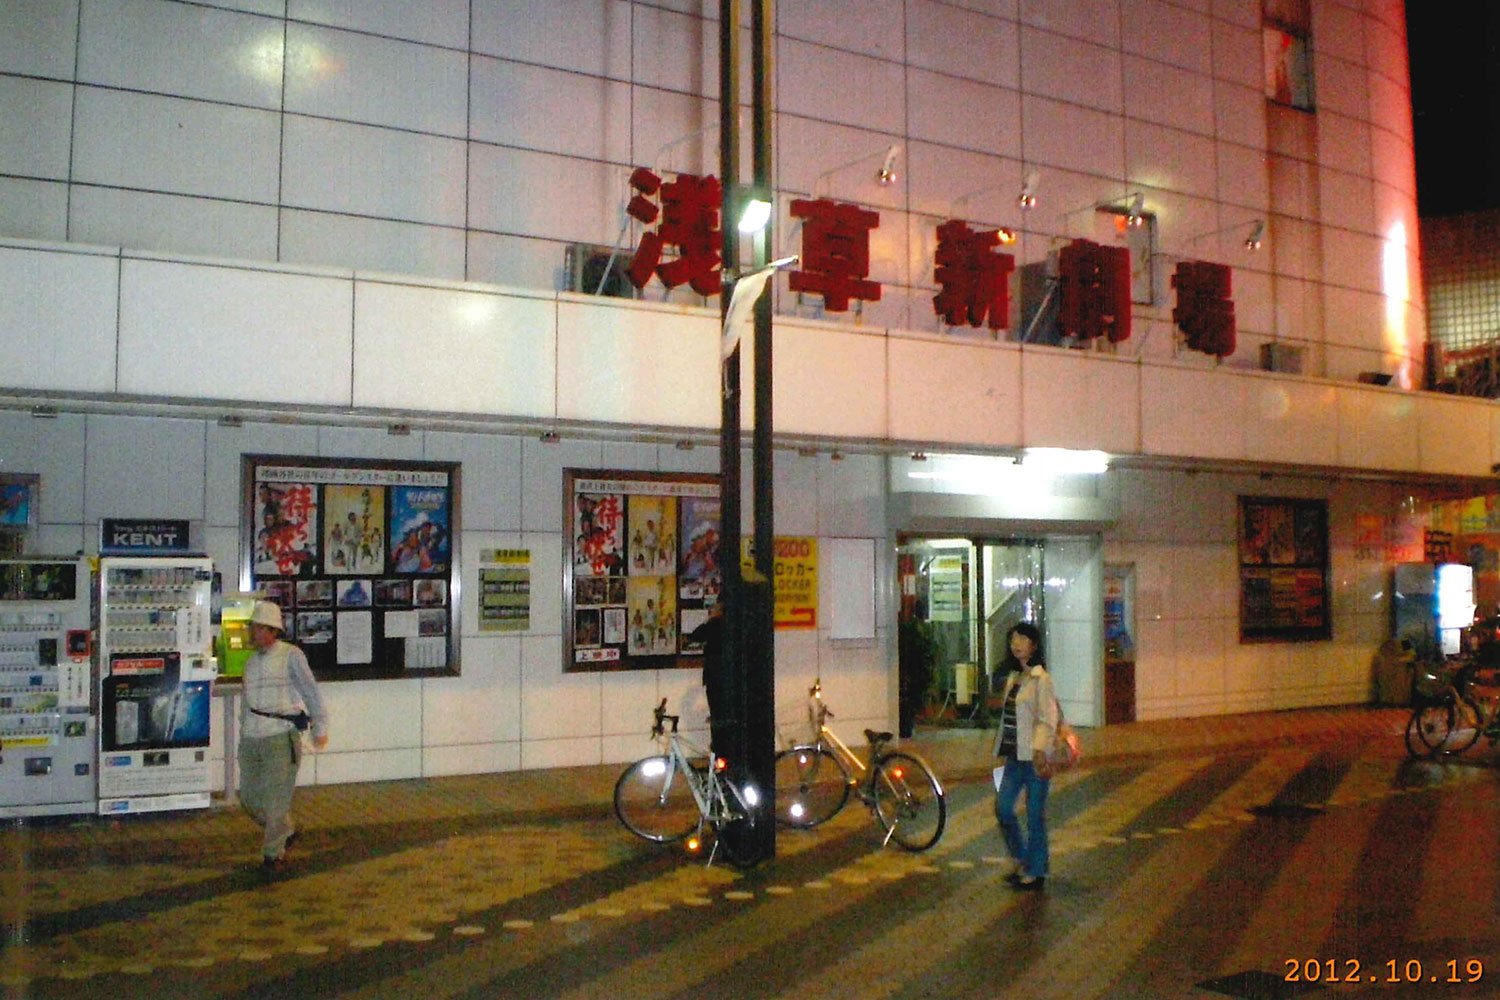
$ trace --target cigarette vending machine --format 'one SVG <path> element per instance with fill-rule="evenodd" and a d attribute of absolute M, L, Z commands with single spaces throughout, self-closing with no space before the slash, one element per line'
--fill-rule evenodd
<path fill-rule="evenodd" d="M 98 660 L 100 680 L 99 763 L 99 813 L 114 814 L 208 807 L 210 803 L 211 777 L 209 759 L 212 685 L 216 672 L 211 646 L 212 561 L 205 557 L 111 557 L 100 560 Z"/>
<path fill-rule="evenodd" d="M 95 726 L 92 703 L 90 575 L 86 559 L 33 557 L 0 560 L 0 818 L 92 813 L 97 805 Z"/>

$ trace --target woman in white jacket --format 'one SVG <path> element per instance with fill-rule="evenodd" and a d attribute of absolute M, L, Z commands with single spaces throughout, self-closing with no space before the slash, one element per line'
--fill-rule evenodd
<path fill-rule="evenodd" d="M 1020 622 L 1007 632 L 1008 653 L 1000 668 L 1005 675 L 1001 694 L 1000 729 L 994 749 L 1004 768 L 995 798 L 995 813 L 1014 868 L 1007 876 L 1008 883 L 1017 889 L 1036 891 L 1043 889 L 1050 865 L 1045 810 L 1050 781 L 1038 775 L 1033 765 L 1033 756 L 1052 744 L 1058 723 L 1058 710 L 1052 681 L 1042 662 L 1041 633 L 1035 625 Z M 1024 834 L 1016 813 L 1017 799 L 1025 792 L 1027 819 Z"/>

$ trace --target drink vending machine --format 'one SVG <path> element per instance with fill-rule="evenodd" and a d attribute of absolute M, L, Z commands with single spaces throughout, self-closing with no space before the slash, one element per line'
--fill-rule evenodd
<path fill-rule="evenodd" d="M 0 560 L 0 818 L 93 813 L 97 803 L 95 764 L 96 755 L 91 638 L 90 570 L 85 558 L 30 557 Z"/>
<path fill-rule="evenodd" d="M 115 814 L 209 807 L 211 777 L 209 760 L 212 684 L 216 673 L 211 634 L 212 561 L 205 557 L 110 557 L 99 560 L 99 813 Z"/>

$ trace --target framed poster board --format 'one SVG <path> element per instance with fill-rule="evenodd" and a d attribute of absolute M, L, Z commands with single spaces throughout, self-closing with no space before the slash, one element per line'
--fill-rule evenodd
<path fill-rule="evenodd" d="M 1328 578 L 1328 512 L 1326 500 L 1240 496 L 1238 506 L 1238 549 L 1240 592 L 1240 642 L 1313 641 L 1332 638 Z"/>
<path fill-rule="evenodd" d="M 690 638 L 722 593 L 719 547 L 721 524 L 719 481 L 717 475 L 567 469 L 564 474 L 565 529 L 564 616 L 563 629 L 567 672 L 607 671 L 701 665 L 701 646 Z"/>
<path fill-rule="evenodd" d="M 0 473 L 0 557 L 20 556 L 25 551 L 27 534 L 38 524 L 38 511 L 40 478 L 38 474 Z"/>
<path fill-rule="evenodd" d="M 302 647 L 318 680 L 384 679 L 456 674 L 459 666 L 459 465 L 455 463 L 244 455 L 242 469 L 242 589 L 262 592 L 283 607 L 288 639 Z"/>

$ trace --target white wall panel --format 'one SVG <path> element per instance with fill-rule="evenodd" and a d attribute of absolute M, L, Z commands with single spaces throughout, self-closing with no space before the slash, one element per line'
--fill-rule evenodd
<path fill-rule="evenodd" d="M 119 392 L 140 394 L 331 405 L 350 405 L 351 282 L 344 279 L 129 258 L 123 263 L 120 295 Z"/>
<path fill-rule="evenodd" d="M 774 417 L 777 430 L 786 433 L 819 433 L 855 437 L 882 437 L 888 432 L 885 398 L 876 388 L 887 383 L 886 339 L 879 333 L 857 333 L 783 321 L 775 325 L 775 357 Z"/>
<path fill-rule="evenodd" d="M 1243 453 L 1244 386 L 1240 379 L 1220 373 L 1168 367 L 1145 366 L 1141 370 L 1141 422 L 1142 450 L 1147 454 L 1239 459 Z"/>
<path fill-rule="evenodd" d="M 1339 463 L 1358 468 L 1415 471 L 1421 468 L 1420 426 L 1418 401 L 1412 395 L 1393 389 L 1362 389 L 1350 387 L 1342 389 L 1339 395 Z"/>
<path fill-rule="evenodd" d="M 405 0 L 287 0 L 287 14 L 291 19 L 309 21 L 437 45 L 462 48 L 466 44 L 468 33 L 469 4 L 464 0 L 431 0 L 415 5 Z"/>
<path fill-rule="evenodd" d="M 1363 63 L 1366 55 L 1364 18 L 1359 11 L 1337 3 L 1320 3 L 1310 5 L 1311 42 L 1314 50 L 1314 59 L 1325 53 L 1352 63 Z"/>
<path fill-rule="evenodd" d="M 280 119 L 274 112 L 143 94 L 111 91 L 79 86 L 76 99 L 73 156 L 73 181 L 271 203 L 277 198 L 277 152 L 280 146 Z"/>
<path fill-rule="evenodd" d="M 280 213 L 280 258 L 283 262 L 343 267 L 438 279 L 460 280 L 464 278 L 466 238 L 463 229 L 334 214 L 283 209 Z"/>
<path fill-rule="evenodd" d="M 627 79 L 630 74 L 632 5 L 624 0 L 553 0 L 542 5 L 525 0 L 472 0 L 472 42 L 475 52 L 617 79 Z M 634 12 L 638 20 L 660 15 L 646 6 Z"/>
<path fill-rule="evenodd" d="M 1214 20 L 1211 25 L 1212 39 L 1213 74 L 1216 79 L 1258 90 L 1264 86 L 1264 70 L 1260 27 L 1248 28 L 1222 20 Z"/>
<path fill-rule="evenodd" d="M 1469 398 L 1448 398 L 1426 394 L 1415 397 L 1420 447 L 1421 470 L 1430 473 L 1482 477 L 1493 476 L 1491 469 L 1494 446 L 1490 437 L 1493 403 Z"/>
<path fill-rule="evenodd" d="M 15 178 L 0 177 L 0 231 L 14 238 L 58 242 L 65 239 L 67 232 L 68 185 L 60 182 L 33 181 Z"/>
<path fill-rule="evenodd" d="M 422 680 L 384 680 L 378 683 L 324 683 L 319 688 L 330 715 L 330 751 L 340 755 L 352 751 L 387 750 L 420 747 L 422 726 Z"/>
<path fill-rule="evenodd" d="M 336 784 L 386 780 L 400 780 L 421 777 L 422 753 L 418 746 L 386 750 L 361 748 L 356 752 L 347 752 L 343 746 L 333 742 L 339 738 L 337 730 L 332 730 L 329 747 L 326 751 L 309 754 L 304 758 L 298 784 Z M 335 726 L 340 716 L 334 713 Z"/>
<path fill-rule="evenodd" d="M 1023 132 L 1023 157 L 1027 162 L 1093 174 L 1102 177 L 1120 177 L 1124 175 L 1124 124 L 1121 119 L 1104 113 L 1027 95 L 1022 98 Z"/>
<path fill-rule="evenodd" d="M 82 415 L 61 413 L 50 419 L 34 418 L 25 410 L 0 411 L 0 452 L 4 459 L 4 471 L 11 473 L 36 474 L 42 479 L 38 507 L 40 524 L 78 523 L 83 522 L 86 418 Z M 76 551 L 79 545 L 62 548 L 36 547 L 30 551 L 47 553 Z"/>
<path fill-rule="evenodd" d="M 1269 203 L 1269 179 L 1265 156 L 1262 151 L 1219 141 L 1215 146 L 1218 188 L 1217 195 L 1220 201 L 1229 205 L 1243 206 L 1264 213 Z M 1245 213 L 1236 213 L 1229 218 L 1237 218 Z"/>
<path fill-rule="evenodd" d="M 1020 95 L 1017 91 L 914 68 L 907 72 L 908 130 L 912 137 L 998 155 L 1017 150 L 1020 140 Z"/>
<path fill-rule="evenodd" d="M 1244 421 L 1245 456 L 1249 461 L 1282 462 L 1313 465 L 1333 465 L 1338 460 L 1338 390 L 1334 385 L 1266 375 L 1244 377 L 1245 402 Z"/>
<path fill-rule="evenodd" d="M 402 460 L 418 460 L 423 456 L 425 432 L 417 432 L 407 435 L 391 435 L 384 427 L 324 425 L 318 427 L 316 456 L 327 457 L 373 459 L 388 458 Z"/>
<path fill-rule="evenodd" d="M 85 83 L 270 109 L 281 107 L 283 32 L 281 22 L 263 17 L 159 0 L 92 0 L 84 4 L 78 43 L 78 81 Z"/>
<path fill-rule="evenodd" d="M 1127 52 L 1166 62 L 1206 75 L 1211 71 L 1211 42 L 1210 19 L 1202 13 L 1190 10 L 1178 4 L 1151 0 L 1120 0 L 1121 22 L 1128 27 L 1122 33 L 1122 47 Z"/>
<path fill-rule="evenodd" d="M 1322 219 L 1326 225 L 1354 231 L 1361 234 L 1373 235 L 1377 232 L 1373 212 L 1373 182 L 1367 177 L 1325 168 L 1318 171 L 1321 186 L 1320 203 Z M 1379 258 L 1377 254 L 1374 266 L 1379 267 Z"/>
<path fill-rule="evenodd" d="M 68 175 L 71 114 L 74 88 L 71 84 L 0 76 L 0 140 L 0 172 L 38 178 L 66 179 Z"/>
<path fill-rule="evenodd" d="M 567 244 L 538 238 L 506 236 L 470 231 L 467 240 L 466 262 L 467 270 L 466 279 L 470 281 L 511 286 L 517 288 L 558 290 L 566 287 L 565 263 Z"/>
<path fill-rule="evenodd" d="M 461 511 L 465 531 L 518 531 L 521 523 L 521 445 L 518 438 L 506 435 L 474 434 L 428 431 L 425 435 L 423 459 L 437 461 L 456 461 L 462 464 Z M 466 631 L 474 627 L 473 619 L 466 619 Z"/>
<path fill-rule="evenodd" d="M 284 130 L 282 202 L 288 206 L 455 226 L 464 226 L 464 145 L 463 141 L 286 115 Z"/>
<path fill-rule="evenodd" d="M 1080 351 L 1029 347 L 1021 353 L 1021 394 L 1018 401 L 1023 423 L 1022 444 L 1029 447 L 1060 447 L 1101 450 L 1119 454 L 1132 454 L 1140 451 L 1140 365 L 1101 355 L 1093 355 Z"/>
<path fill-rule="evenodd" d="M 1331 112 L 1320 112 L 1317 155 L 1320 163 L 1327 167 L 1366 177 L 1372 176 L 1371 145 L 1371 134 L 1372 128 L 1369 124 Z"/>
<path fill-rule="evenodd" d="M 861 3 L 858 16 L 850 17 L 836 5 L 821 3 L 792 3 L 777 5 L 776 28 L 780 35 L 897 62 L 904 58 L 905 48 L 903 33 L 905 6 L 903 0 L 865 0 Z"/>
<path fill-rule="evenodd" d="M 948 442 L 997 447 L 1017 445 L 1022 442 L 1021 394 L 1020 390 L 1021 352 L 1011 347 L 970 345 L 956 340 L 914 339 L 889 337 L 888 382 L 889 436 L 897 440 Z"/>
<path fill-rule="evenodd" d="M 906 120 L 904 68 L 899 64 L 782 38 L 777 46 L 778 106 L 782 111 L 827 121 L 837 121 L 881 131 L 900 133 Z"/>
<path fill-rule="evenodd" d="M 521 723 L 523 740 L 534 741 L 592 737 L 597 751 L 601 702 L 602 673 L 596 672 L 563 673 L 562 641 L 560 636 L 525 637 L 522 641 L 521 674 Z"/>
<path fill-rule="evenodd" d="M 655 425 L 716 427 L 719 415 L 717 367 L 718 323 L 701 311 L 673 310 L 641 305 L 619 308 L 570 297 L 559 300 L 557 324 L 557 412 L 560 419 L 607 420 Z"/>
<path fill-rule="evenodd" d="M 16 388 L 88 392 L 115 391 L 116 304 L 118 283 L 118 261 L 115 257 L 0 247 L 0 331 L 4 331 L 6 350 L 0 353 L 0 385 Z"/>
<path fill-rule="evenodd" d="M 197 420 L 91 415 L 87 418 L 84 496 L 84 521 L 93 523 L 104 517 L 202 519 L 204 515 L 205 436 L 203 423 Z"/>
<path fill-rule="evenodd" d="M 613 244 L 626 199 L 628 170 L 609 165 L 540 153 L 471 144 L 469 179 L 469 227 L 514 235 L 529 235 L 563 240 Z"/>
<path fill-rule="evenodd" d="M 0 6 L 0 72 L 38 76 L 56 79 L 72 79 L 74 70 L 78 17 L 78 0 L 8 0 Z"/>
<path fill-rule="evenodd" d="M 1022 24 L 1097 44 L 1118 48 L 1120 39 L 1120 5 L 1118 0 L 1020 0 L 1018 12 Z"/>
<path fill-rule="evenodd" d="M 473 59 L 471 137 L 481 141 L 622 163 L 631 161 L 632 120 L 631 87 L 627 83 L 565 71 L 481 57 Z M 716 135 L 707 137 L 709 143 L 716 141 Z"/>
<path fill-rule="evenodd" d="M 635 82 L 682 93 L 708 97 L 718 94 L 718 26 L 714 20 L 634 4 L 630 18 L 633 33 L 631 74 Z M 610 73 L 617 78 L 624 73 Z"/>
<path fill-rule="evenodd" d="M 1325 54 L 1316 61 L 1316 96 L 1319 108 L 1330 110 L 1361 120 L 1370 120 L 1369 75 L 1362 65 L 1335 58 Z"/>
<path fill-rule="evenodd" d="M 286 111 L 460 137 L 466 134 L 469 59 L 467 53 L 351 32 L 294 23 L 288 25 L 285 93 Z"/>
<path fill-rule="evenodd" d="M 75 184 L 71 189 L 68 236 L 73 241 L 150 251 L 236 257 L 248 260 L 274 260 L 277 253 L 277 211 L 275 206 Z"/>
<path fill-rule="evenodd" d="M 543 417 L 552 415 L 555 369 L 554 303 L 548 299 L 361 281 L 356 283 L 354 309 L 353 405 L 385 408 Z"/>
<path fill-rule="evenodd" d="M 1207 198 L 1216 197 L 1218 181 L 1215 157 L 1216 143 L 1210 138 L 1146 123 L 1135 123 L 1125 133 L 1126 161 L 1126 176 L 1131 182 Z"/>
<path fill-rule="evenodd" d="M 1021 67 L 1021 89 L 1029 95 L 1038 95 L 1117 114 L 1125 108 L 1122 86 L 1121 54 L 1116 50 L 1051 33 L 1022 27 L 1020 37 L 1020 45 L 1023 56 Z"/>
<path fill-rule="evenodd" d="M 460 676 L 428 678 L 422 681 L 421 742 L 422 746 L 476 744 L 513 740 L 519 737 L 520 701 L 520 656 L 521 640 L 518 636 L 466 636 L 462 649 L 462 672 Z"/>
<path fill-rule="evenodd" d="M 1255 148 L 1264 148 L 1266 143 L 1265 111 L 1266 103 L 1262 90 L 1216 82 L 1213 87 L 1216 131 L 1219 139 Z"/>
<path fill-rule="evenodd" d="M 1123 97 L 1125 110 L 1131 117 L 1205 135 L 1212 135 L 1214 131 L 1214 87 L 1201 75 L 1157 61 L 1134 56 L 1124 56 L 1123 61 Z M 1158 99 L 1165 94 L 1171 94 L 1172 100 Z"/>
<path fill-rule="evenodd" d="M 906 14 L 908 59 L 912 65 L 1014 89 L 1020 87 L 1020 57 L 1018 28 L 1014 21 L 1003 17 L 975 16 L 960 6 L 931 0 L 909 0 Z"/>

